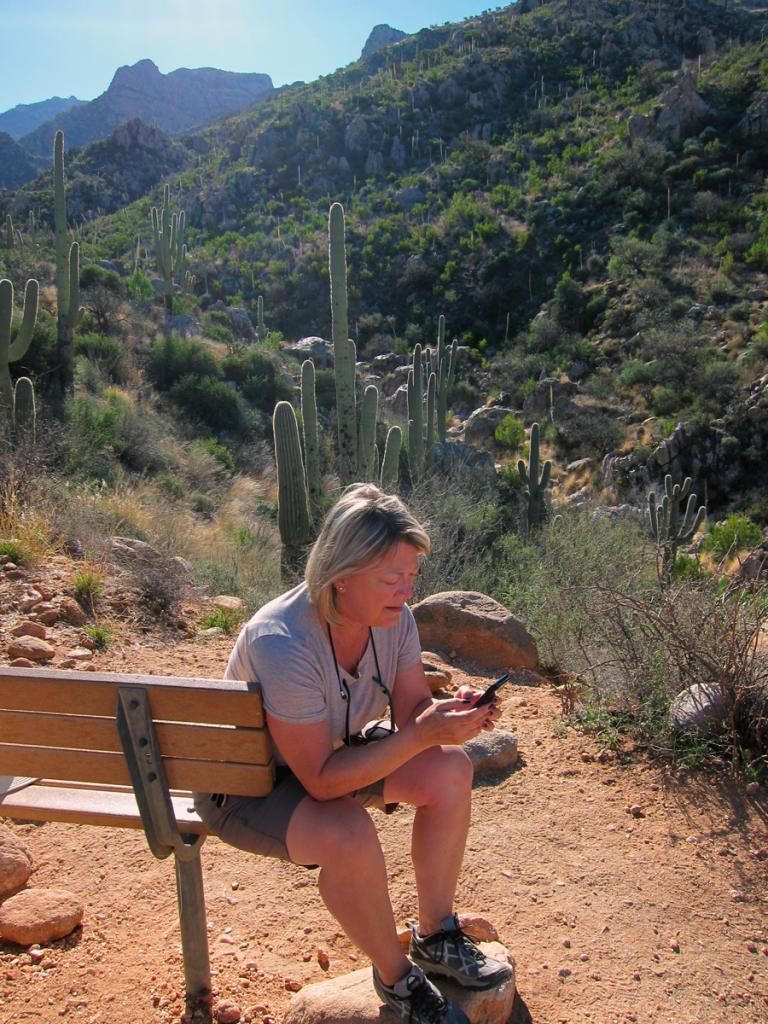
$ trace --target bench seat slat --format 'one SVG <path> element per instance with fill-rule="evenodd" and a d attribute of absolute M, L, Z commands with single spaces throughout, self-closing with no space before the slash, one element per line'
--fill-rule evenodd
<path fill-rule="evenodd" d="M 124 756 L 120 753 L 78 750 L 64 750 L 0 742 L 0 774 L 19 776 L 44 777 L 122 785 L 131 785 L 131 779 Z M 272 789 L 274 774 L 273 766 L 226 763 L 175 758 L 164 758 L 163 763 L 169 787 L 174 789 L 258 796 L 267 795 Z"/>
<path fill-rule="evenodd" d="M 77 714 L 65 715 L 0 710 L 0 738 L 18 743 L 37 746 L 102 751 L 123 752 L 114 717 L 96 717 Z M 160 749 L 164 757 L 192 757 L 196 760 L 222 760 L 267 765 L 271 759 L 271 746 L 266 730 L 241 727 L 193 725 L 161 722 L 155 724 L 155 731 Z"/>
<path fill-rule="evenodd" d="M 153 720 L 258 727 L 264 727 L 264 717 L 260 691 L 257 684 L 233 680 L 215 680 L 154 676 L 134 676 L 112 673 L 89 673 L 34 669 L 2 668 L 0 674 L 0 707 L 10 710 L 39 711 L 69 714 L 76 709 L 79 714 L 114 717 L 118 689 L 127 686 L 148 686 L 149 690 Z"/>
<path fill-rule="evenodd" d="M 132 789 L 97 790 L 86 787 L 50 785 L 45 781 L 0 798 L 0 817 L 37 821 L 55 821 L 139 829 L 143 827 L 137 804 Z M 202 834 L 208 831 L 193 809 L 191 794 L 176 794 L 171 797 L 177 824 L 181 833 Z"/>

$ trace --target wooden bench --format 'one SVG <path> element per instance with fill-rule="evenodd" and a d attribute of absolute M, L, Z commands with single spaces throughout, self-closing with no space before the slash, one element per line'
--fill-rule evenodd
<path fill-rule="evenodd" d="M 258 686 L 234 681 L 0 667 L 0 775 L 33 777 L 37 782 L 0 797 L 0 816 L 23 820 L 68 822 L 124 828 L 144 828 L 151 852 L 160 859 L 174 854 L 187 999 L 199 999 L 210 994 L 211 981 L 200 852 L 207 830 L 192 807 L 191 791 L 263 796 L 272 789 L 275 769 Z"/>

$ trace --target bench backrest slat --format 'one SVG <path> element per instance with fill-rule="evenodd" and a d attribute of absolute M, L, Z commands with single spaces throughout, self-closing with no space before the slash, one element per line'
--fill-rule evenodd
<path fill-rule="evenodd" d="M 131 779 L 123 753 L 98 751 L 66 750 L 0 742 L 0 775 L 15 775 L 131 786 Z M 266 795 L 273 788 L 272 766 L 232 763 L 224 763 L 164 757 L 163 763 L 169 787 L 173 789 L 258 796 Z"/>
<path fill-rule="evenodd" d="M 49 670 L 16 669 L 2 667 L 0 671 L 0 707 L 11 710 L 114 717 L 118 689 L 127 686 L 147 686 L 150 691 L 150 702 L 153 719 L 157 721 L 197 722 L 237 726 L 264 727 L 264 718 L 260 692 L 256 684 L 232 680 L 183 679 L 174 677 L 136 676 L 108 673 L 86 673 Z"/>
<path fill-rule="evenodd" d="M 14 743 L 56 748 L 123 752 L 114 718 L 79 715 L 60 715 L 44 713 L 7 711 L 0 710 L 0 739 Z M 196 760 L 223 760 L 266 765 L 271 760 L 271 750 L 268 736 L 263 729 L 237 727 L 193 725 L 161 722 L 155 724 L 155 731 L 160 749 L 164 757 L 192 757 Z"/>

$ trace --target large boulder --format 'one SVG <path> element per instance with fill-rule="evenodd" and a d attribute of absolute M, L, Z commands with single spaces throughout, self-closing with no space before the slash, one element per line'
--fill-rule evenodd
<path fill-rule="evenodd" d="M 4 940 L 27 946 L 36 943 L 41 944 L 66 936 L 81 923 L 84 911 L 83 904 L 72 894 L 62 890 L 46 889 L 27 889 L 8 899 L 0 907 L 0 935 Z"/>
<path fill-rule="evenodd" d="M 668 720 L 673 730 L 679 732 L 699 732 L 707 734 L 716 734 L 722 730 L 725 717 L 725 706 L 722 694 L 717 686 L 707 682 L 693 684 L 675 697 L 670 706 L 668 713 Z"/>
<path fill-rule="evenodd" d="M 502 605 L 486 595 L 470 591 L 452 591 L 435 594 L 416 604 L 412 610 L 417 623 L 422 644 L 429 649 L 450 652 L 451 656 L 471 661 L 491 670 L 505 670 L 511 668 L 537 668 L 539 661 L 535 641 L 520 621 Z"/>
<path fill-rule="evenodd" d="M 397 1024 L 399 1017 L 388 1008 L 384 1007 L 373 989 L 371 968 L 364 968 L 349 974 L 304 987 L 292 1000 L 283 1019 L 284 1024 Z M 480 943 L 481 950 L 489 956 L 509 963 L 514 969 L 509 981 L 489 991 L 473 991 L 439 978 L 433 979 L 443 994 L 466 1014 L 471 1024 L 507 1024 L 511 1016 L 515 997 L 514 962 L 505 948 L 498 942 Z"/>
<path fill-rule="evenodd" d="M 483 445 L 495 442 L 495 430 L 502 422 L 507 414 L 514 415 L 515 410 L 502 406 L 484 406 L 474 411 L 463 424 L 464 438 L 466 443 L 476 445 Z"/>
<path fill-rule="evenodd" d="M 317 336 L 310 336 L 301 339 L 296 343 L 284 345 L 284 350 L 302 360 L 309 358 L 313 360 L 317 369 L 334 368 L 333 343 Z"/>
<path fill-rule="evenodd" d="M 517 737 L 513 733 L 495 728 L 493 732 L 482 732 L 476 737 L 466 742 L 464 748 L 472 763 L 476 776 L 504 771 L 514 766 L 519 758 Z"/>

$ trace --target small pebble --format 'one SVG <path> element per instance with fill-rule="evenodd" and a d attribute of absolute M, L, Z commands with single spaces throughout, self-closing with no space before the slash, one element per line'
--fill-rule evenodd
<path fill-rule="evenodd" d="M 670 942 L 670 949 L 675 953 L 680 953 L 680 945 L 678 941 L 674 940 Z"/>
<path fill-rule="evenodd" d="M 284 986 L 287 991 L 294 992 L 299 992 L 302 988 L 302 984 L 298 981 L 294 979 L 286 978 L 284 982 Z"/>
<path fill-rule="evenodd" d="M 562 943 L 564 947 L 570 949 L 572 944 L 570 939 L 565 938 Z"/>
<path fill-rule="evenodd" d="M 566 978 L 572 975 L 572 971 L 568 968 L 563 967 L 558 972 L 558 976 L 562 978 Z"/>
<path fill-rule="evenodd" d="M 322 949 L 318 949 L 317 954 L 317 960 L 318 964 L 323 971 L 327 971 L 330 966 L 330 960 L 329 955 L 326 951 Z"/>

